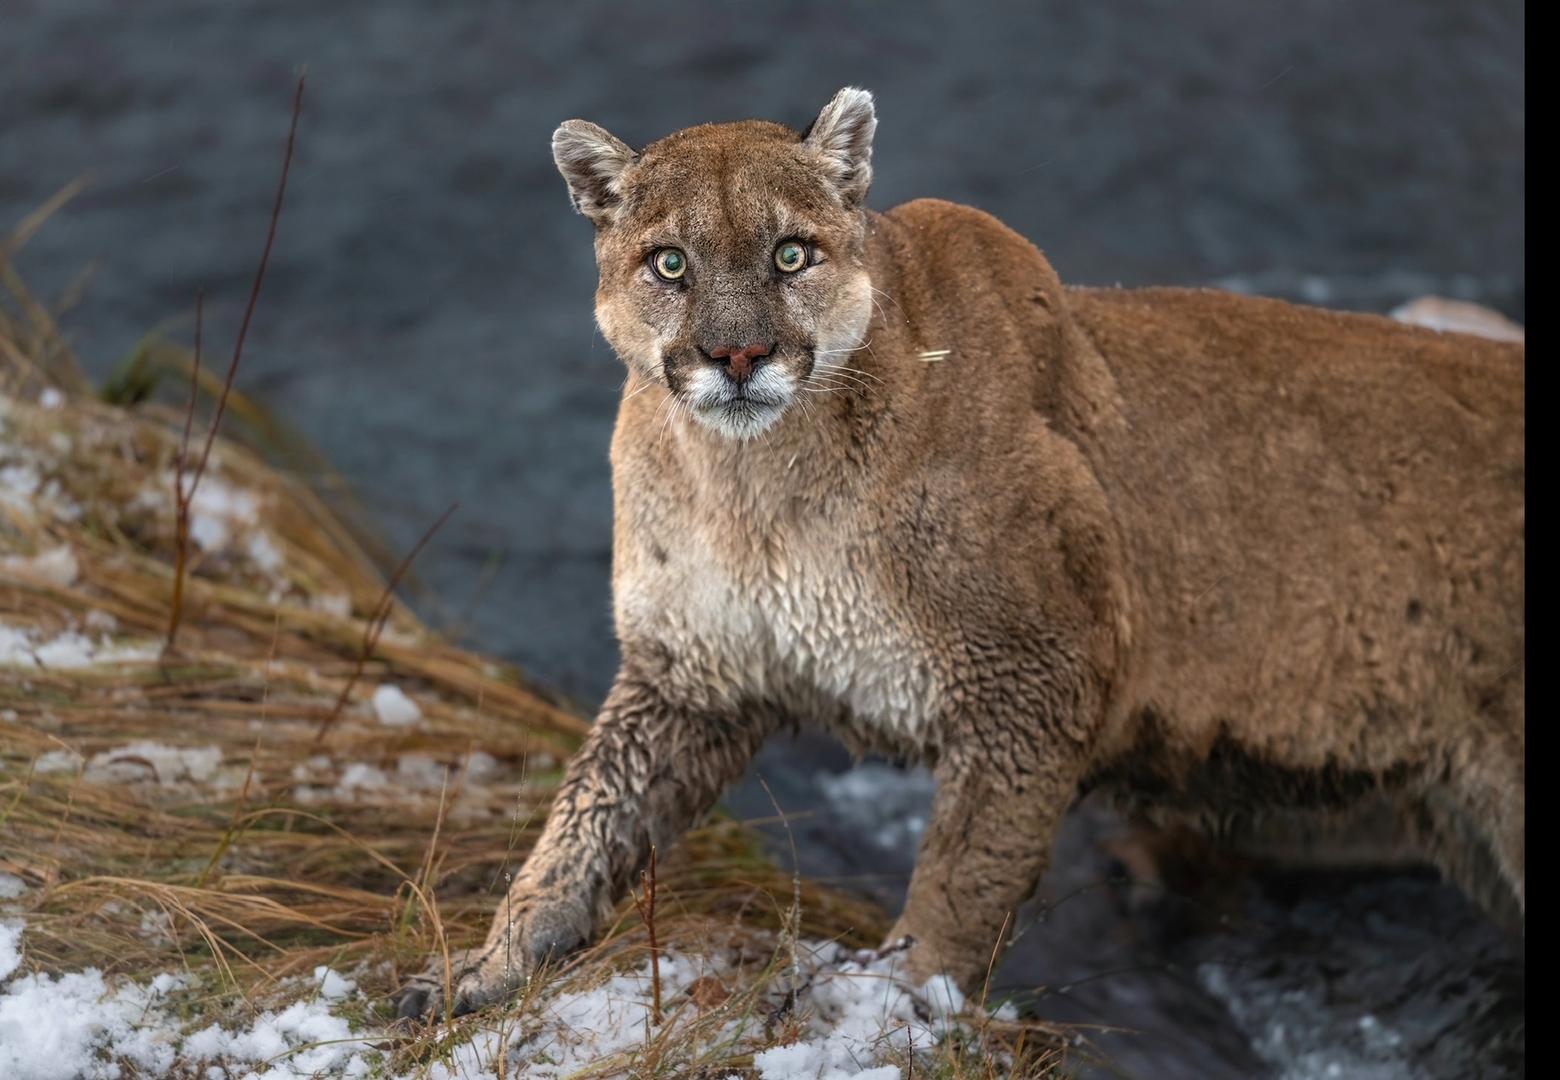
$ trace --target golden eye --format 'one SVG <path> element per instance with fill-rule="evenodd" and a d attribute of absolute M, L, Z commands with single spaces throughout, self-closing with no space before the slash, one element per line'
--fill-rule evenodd
<path fill-rule="evenodd" d="M 661 248 L 653 254 L 652 264 L 655 271 L 662 279 L 669 281 L 675 281 L 683 277 L 686 271 L 686 256 L 679 248 Z"/>
<path fill-rule="evenodd" d="M 799 241 L 784 241 L 776 248 L 774 257 L 776 266 L 784 273 L 794 273 L 805 267 L 808 262 L 808 248 Z"/>

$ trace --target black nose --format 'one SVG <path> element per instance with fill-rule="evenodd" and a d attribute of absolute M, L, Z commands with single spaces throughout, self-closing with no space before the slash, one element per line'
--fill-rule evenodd
<path fill-rule="evenodd" d="M 705 354 L 712 362 L 723 367 L 727 376 L 736 382 L 746 381 L 757 368 L 769 357 L 774 347 L 773 343 L 767 344 L 749 344 L 744 346 L 728 345 L 720 345 L 708 350 Z"/>

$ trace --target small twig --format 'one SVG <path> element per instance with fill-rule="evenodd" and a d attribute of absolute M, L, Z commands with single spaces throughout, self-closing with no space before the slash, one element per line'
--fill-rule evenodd
<path fill-rule="evenodd" d="M 203 449 L 202 456 L 194 478 L 197 484 L 203 473 L 232 388 L 253 314 L 260 295 L 275 238 L 286 191 L 307 75 L 306 71 L 300 74 L 295 92 L 292 115 L 282 168 L 265 242 L 242 319 L 217 409 Z"/>
<path fill-rule="evenodd" d="M 322 723 L 316 734 L 315 743 L 319 743 L 342 713 L 374 650 L 393 610 L 394 592 L 418 555 L 460 505 L 454 501 L 429 527 L 398 566 L 387 582 L 365 627 L 364 636 L 352 674 L 342 689 L 331 712 Z"/>
<path fill-rule="evenodd" d="M 265 240 L 224 382 L 199 460 L 186 487 L 184 481 L 200 365 L 203 297 L 198 292 L 195 364 L 191 376 L 191 392 L 179 457 L 175 464 L 176 504 L 176 559 L 173 592 L 165 652 L 173 651 L 182 616 L 184 583 L 187 570 L 190 512 L 196 490 L 205 472 L 216 437 L 228 403 L 243 353 L 243 348 L 265 278 L 279 223 L 293 158 L 307 75 L 306 71 L 300 73 L 295 92 L 286 147 Z"/>
<path fill-rule="evenodd" d="M 662 1024 L 661 983 L 659 968 L 659 949 L 655 921 L 657 848 L 652 844 L 649 855 L 648 868 L 640 873 L 642 893 L 634 893 L 633 899 L 648 932 L 652 971 L 652 1021 L 657 1027 Z"/>

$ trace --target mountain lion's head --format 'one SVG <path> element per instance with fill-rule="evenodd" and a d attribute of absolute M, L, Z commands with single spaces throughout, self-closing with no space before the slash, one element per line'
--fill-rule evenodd
<path fill-rule="evenodd" d="M 836 94 L 805 133 L 764 121 L 703 125 L 676 132 L 637 152 L 595 124 L 570 119 L 553 134 L 553 153 L 577 209 L 593 221 L 599 276 L 595 313 L 603 334 L 630 368 L 666 386 L 693 417 L 730 438 L 755 436 L 779 419 L 799 392 L 823 386 L 828 368 L 847 366 L 850 353 L 862 345 L 872 310 L 872 287 L 865 265 L 865 218 L 862 207 L 871 179 L 871 145 L 876 123 L 872 96 L 848 87 Z"/>

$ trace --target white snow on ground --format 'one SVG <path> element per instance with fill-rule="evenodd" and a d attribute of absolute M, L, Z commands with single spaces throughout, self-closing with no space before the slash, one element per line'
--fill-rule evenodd
<path fill-rule="evenodd" d="M 794 1044 L 760 1052 L 753 1059 L 762 1080 L 844 1080 L 852 1076 L 868 1080 L 899 1080 L 901 1073 L 896 1065 L 878 1065 L 887 1050 L 929 1049 L 960 1027 L 954 1017 L 967 1008 L 964 996 L 948 978 L 937 975 L 918 990 L 911 990 L 895 972 L 900 956 L 853 958 L 838 946 L 824 946 L 822 965 L 814 976 L 807 995 L 810 1014 L 808 1036 Z M 998 1014 L 1011 1019 L 1011 1011 Z"/>
<path fill-rule="evenodd" d="M 131 783 L 155 779 L 157 783 L 167 786 L 185 782 L 208 783 L 217 780 L 222 763 L 222 750 L 216 746 L 196 747 L 174 747 L 148 741 L 142 741 L 97 753 L 87 763 L 84 778 L 89 781 Z"/>
<path fill-rule="evenodd" d="M 0 872 L 0 900 L 14 899 L 22 895 L 26 890 L 26 886 L 22 879 L 10 873 Z"/>
<path fill-rule="evenodd" d="M 248 1027 L 232 1029 L 212 1025 L 189 1034 L 183 1031 L 168 998 L 188 985 L 184 976 L 161 974 L 145 982 L 119 981 L 110 986 L 96 968 L 62 975 L 32 974 L 16 975 L 21 927 L 0 924 L 0 1075 L 10 1080 L 109 1080 L 125 1075 L 123 1063 L 148 1076 L 167 1075 L 177 1066 L 186 1072 L 203 1065 L 219 1067 L 205 1075 L 215 1078 L 255 1077 L 265 1080 L 322 1075 L 361 1077 L 370 1071 L 367 1041 L 353 1036 L 348 1020 L 332 1014 L 332 1008 L 355 993 L 355 983 L 332 971 L 318 967 L 306 997 L 279 1011 L 263 1011 Z"/>
<path fill-rule="evenodd" d="M 484 751 L 473 751 L 462 759 L 466 781 L 474 783 L 483 783 L 494 779 L 500 774 L 500 764 L 496 758 Z"/>
<path fill-rule="evenodd" d="M 205 551 L 219 551 L 226 548 L 234 531 L 247 533 L 258 524 L 259 501 L 255 494 L 232 486 L 208 473 L 201 478 L 190 501 L 190 537 Z M 193 482 L 194 477 L 187 477 L 186 483 Z"/>
<path fill-rule="evenodd" d="M 263 531 L 256 531 L 248 536 L 245 549 L 250 561 L 267 574 L 276 574 L 282 567 L 284 559 L 269 534 Z"/>
<path fill-rule="evenodd" d="M 67 749 L 49 751 L 39 756 L 34 765 L 35 772 L 43 774 L 59 772 L 76 772 L 84 762 L 82 755 Z"/>
<path fill-rule="evenodd" d="M 397 760 L 396 775 L 399 786 L 406 786 L 428 791 L 437 792 L 444 788 L 452 778 L 446 766 L 430 755 L 417 753 L 403 755 Z"/>
<path fill-rule="evenodd" d="M 6 979 L 19 967 L 21 957 L 20 945 L 23 924 L 17 921 L 0 921 L 0 984 Z"/>
<path fill-rule="evenodd" d="M 375 766 L 361 762 L 348 764 L 343 770 L 335 791 L 339 797 L 348 798 L 358 789 L 382 789 L 390 786 L 389 778 L 382 770 Z"/>
<path fill-rule="evenodd" d="M 0 436 L 0 508 L 23 519 L 49 519 L 74 520 L 80 517 L 81 508 L 63 493 L 57 480 L 44 478 L 54 463 L 49 455 L 40 453 L 20 440 Z M 65 433 L 56 431 L 48 438 L 54 457 L 62 458 L 70 454 L 71 440 Z M 12 399 L 0 394 L 0 433 L 4 432 L 14 407 Z"/>
<path fill-rule="evenodd" d="M 264 527 L 261 520 L 262 500 L 257 493 L 239 488 L 208 472 L 194 489 L 190 505 L 189 536 L 200 549 L 209 553 L 241 554 L 260 571 L 275 578 L 286 561 L 274 538 Z M 164 491 L 172 485 L 173 476 L 168 475 L 162 484 L 139 493 L 133 504 L 160 512 L 171 512 L 171 499 Z M 193 482 L 193 477 L 186 477 L 186 484 Z"/>
<path fill-rule="evenodd" d="M 295 985 L 298 1001 L 257 1015 L 245 1026 L 181 1024 L 178 994 L 189 987 L 186 977 L 163 973 L 145 981 L 107 980 L 95 969 L 55 976 L 20 972 L 24 926 L 13 920 L 0 924 L 0 1076 L 12 1080 L 120 1077 L 126 1064 L 146 1075 L 201 1073 L 215 1080 L 280 1080 L 297 1076 L 388 1076 L 374 1044 L 385 1033 L 354 1025 L 366 1001 L 353 980 L 323 965 Z M 960 1026 L 954 1015 L 966 1010 L 964 998 L 942 977 L 914 990 L 895 977 L 899 956 L 854 955 L 832 943 L 805 943 L 800 954 L 802 980 L 793 1014 L 804 1023 L 799 1041 L 754 1055 L 760 1080 L 901 1080 L 901 1070 L 887 1060 L 890 1050 L 929 1049 Z M 427 1068 L 407 1075 L 435 1080 L 490 1080 L 497 1077 L 502 1054 L 504 1075 L 556 1080 L 617 1057 L 618 1075 L 628 1075 L 622 1056 L 643 1045 L 650 1026 L 651 977 L 648 962 L 643 968 L 554 995 L 535 1010 L 482 1031 Z M 699 978 L 731 978 L 723 963 L 668 951 L 661 961 L 661 984 L 669 1025 L 689 1025 L 700 1015 L 687 993 Z M 721 1017 L 702 1042 L 738 1053 L 742 1041 L 763 1039 L 765 1018 L 745 1004 Z M 781 1003 L 784 986 L 771 991 L 770 1011 Z"/>
<path fill-rule="evenodd" d="M 46 669 L 70 669 L 88 667 L 98 664 L 155 660 L 160 654 L 160 645 L 152 642 L 114 642 L 105 635 L 94 639 L 73 631 L 66 631 L 46 640 L 35 629 L 14 627 L 0 624 L 0 667 L 7 666 Z"/>
<path fill-rule="evenodd" d="M 79 565 L 71 549 L 65 544 L 30 556 L 10 556 L 0 557 L 0 575 L 10 574 L 61 586 L 71 586 L 79 576 Z"/>
<path fill-rule="evenodd" d="M 0 467 L 0 503 L 30 513 L 33 507 L 33 499 L 40 485 L 40 477 L 36 469 L 31 464 L 9 464 Z"/>
<path fill-rule="evenodd" d="M 416 725 L 422 718 L 422 712 L 418 705 L 397 686 L 384 683 L 376 688 L 372 696 L 372 709 L 380 723 L 388 726 L 403 727 Z"/>
<path fill-rule="evenodd" d="M 88 611 L 84 617 L 84 624 L 88 629 L 106 633 L 112 633 L 118 630 L 118 620 L 110 613 L 95 608 Z"/>

